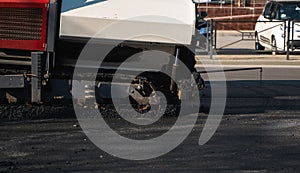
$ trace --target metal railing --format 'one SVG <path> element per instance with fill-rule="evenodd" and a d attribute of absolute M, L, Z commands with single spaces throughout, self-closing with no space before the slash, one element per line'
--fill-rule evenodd
<path fill-rule="evenodd" d="M 269 21 L 244 20 L 215 20 L 211 19 L 209 22 L 210 28 L 210 35 L 208 35 L 208 46 L 207 50 L 211 58 L 213 59 L 214 51 L 219 52 L 226 52 L 226 50 L 231 51 L 233 50 L 229 48 L 236 44 L 247 41 L 248 42 L 253 43 L 253 49 L 248 47 L 244 50 L 238 47 L 235 49 L 241 54 L 254 54 L 268 52 L 272 52 L 272 50 L 255 50 L 255 42 L 264 41 L 264 43 L 270 47 L 273 47 L 272 43 L 271 38 L 263 38 L 267 40 L 262 40 L 259 38 L 257 36 L 264 32 L 270 32 L 274 29 L 281 29 L 282 31 L 280 36 L 283 40 L 283 47 L 278 47 L 278 45 L 275 45 L 276 51 L 284 52 L 288 61 L 291 52 L 297 52 L 294 44 L 296 43 L 300 44 L 300 38 L 299 36 L 299 41 L 295 39 L 295 30 L 296 26 L 300 26 L 300 21 L 290 20 L 281 21 L 277 20 Z M 236 37 L 234 41 L 226 40 L 228 43 L 220 46 L 218 40 L 218 32 L 221 27 L 225 28 L 230 31 L 234 31 L 240 36 Z M 259 23 L 257 22 L 270 23 L 274 23 L 270 26 L 264 28 L 259 31 L 250 31 L 240 30 L 233 27 L 232 28 L 232 24 L 238 24 L 243 25 L 253 23 Z M 299 30 L 299 35 L 300 36 L 300 28 Z M 278 34 L 277 32 L 272 34 Z M 300 45 L 295 45 L 298 46 Z"/>

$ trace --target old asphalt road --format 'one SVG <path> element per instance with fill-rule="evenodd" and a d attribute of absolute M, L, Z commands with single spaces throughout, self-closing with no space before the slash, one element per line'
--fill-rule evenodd
<path fill-rule="evenodd" d="M 9 122 L 0 122 L 0 172 L 47 172 L 51 173 L 62 172 L 164 172 L 218 172 L 235 173 L 270 172 L 300 172 L 300 90 L 299 71 L 296 64 L 274 64 L 273 60 L 262 63 L 262 60 L 251 60 L 221 59 L 222 63 L 225 69 L 252 67 L 263 67 L 261 80 L 259 70 L 255 70 L 235 72 L 226 72 L 227 86 L 227 102 L 225 114 L 217 131 L 208 143 L 202 146 L 198 145 L 199 137 L 207 117 L 207 110 L 199 114 L 197 122 L 192 132 L 183 143 L 166 155 L 145 161 L 134 161 L 119 159 L 106 153 L 94 145 L 85 135 L 75 119 L 56 119 Z M 160 120 L 164 123 L 154 124 L 147 128 L 132 127 L 118 119 L 108 119 L 107 123 L 119 133 L 130 138 L 156 137 L 165 132 L 177 119 L 173 117 L 167 117 Z M 202 97 L 205 107 L 209 107 L 210 94 L 210 84 L 208 83 Z M 207 59 L 212 67 L 216 64 L 212 61 Z M 199 70 L 203 70 L 199 64 Z"/>

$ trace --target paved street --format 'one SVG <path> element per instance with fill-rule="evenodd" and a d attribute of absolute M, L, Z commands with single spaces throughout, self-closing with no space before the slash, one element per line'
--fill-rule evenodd
<path fill-rule="evenodd" d="M 175 172 L 223 172 L 228 173 L 239 172 L 300 172 L 300 167 L 299 163 L 300 157 L 300 81 L 252 81 L 231 81 L 227 82 L 228 90 L 228 98 L 225 113 L 220 126 L 215 134 L 209 142 L 202 146 L 198 145 L 199 137 L 207 118 L 208 109 L 199 114 L 197 122 L 188 138 L 176 148 L 169 153 L 161 157 L 144 161 L 132 161 L 119 159 L 108 154 L 95 146 L 85 135 L 75 119 L 55 119 L 18 122 L 4 122 L 0 123 L 0 172 L 47 172 L 51 173 L 70 172 Z M 130 138 L 140 138 L 160 135 L 170 128 L 176 119 L 174 116 L 161 119 L 161 123 L 142 128 L 131 126 L 118 119 L 107 119 L 107 123 L 117 132 Z M 209 84 L 202 101 L 209 103 Z M 73 112 L 68 110 L 59 113 L 63 116 L 64 112 Z"/>
<path fill-rule="evenodd" d="M 197 145 L 199 138 L 208 116 L 211 98 L 211 84 L 207 82 L 206 88 L 202 94 L 201 100 L 202 108 L 192 132 L 182 144 L 164 156 L 144 161 L 133 161 L 120 159 L 110 155 L 95 146 L 87 137 L 80 127 L 71 106 L 65 109 L 58 109 L 52 112 L 40 110 L 40 117 L 49 117 L 49 114 L 56 118 L 40 120 L 16 121 L 0 121 L 0 172 L 33 172 L 37 173 L 44 172 L 54 173 L 69 172 L 143 172 L 207 172 L 212 173 L 216 172 L 231 173 L 262 173 L 266 172 L 279 173 L 295 173 L 300 172 L 300 62 L 299 55 L 292 55 L 290 61 L 285 60 L 285 55 L 279 55 L 274 57 L 266 53 L 262 54 L 244 54 L 236 55 L 235 50 L 240 48 L 232 48 L 225 54 L 220 54 L 211 60 L 208 56 L 201 55 L 197 56 L 198 63 L 197 68 L 202 71 L 219 67 L 218 62 L 226 70 L 239 69 L 243 71 L 229 71 L 225 72 L 227 88 L 227 101 L 224 115 L 217 131 L 208 143 L 202 146 Z M 160 136 L 172 127 L 177 118 L 174 117 L 164 117 L 157 123 L 144 127 L 132 126 L 119 119 L 107 117 L 106 122 L 118 133 L 127 137 L 136 139 Z M 20 111 L 13 110 L 18 106 L 11 106 L 12 109 L 0 107 L 0 113 L 4 114 L 6 110 L 20 114 Z M 209 79 L 208 74 L 202 74 L 205 79 Z M 246 68 L 258 68 L 250 70 L 242 70 Z M 30 114 L 30 112 L 23 112 L 22 114 Z M 122 143 L 119 147 L 122 151 Z M 204 63 L 207 69 L 203 68 Z M 24 105 L 24 109 L 29 105 Z"/>
<path fill-rule="evenodd" d="M 203 146 L 198 145 L 199 136 L 206 118 L 206 114 L 200 114 L 197 123 L 189 137 L 179 146 L 168 154 L 158 158 L 144 161 L 132 161 L 119 159 L 105 153 L 90 142 L 78 126 L 78 122 L 74 119 L 54 120 L 2 123 L 0 126 L 1 145 L 0 166 L 0 172 L 47 172 L 51 173 L 66 172 L 157 172 L 224 172 L 228 173 L 237 172 L 284 172 L 288 173 L 300 171 L 299 161 L 300 157 L 300 118 L 299 105 L 293 110 L 287 110 L 280 107 L 268 107 L 265 113 L 237 114 L 225 114 L 218 130 L 211 140 Z M 127 129 L 126 125 L 122 124 L 117 120 L 110 120 L 109 123 L 117 127 L 119 133 L 126 133 L 130 137 L 136 136 L 138 132 L 151 135 L 159 135 L 164 127 L 155 127 L 141 131 L 136 128 Z M 165 123 L 174 121 L 174 118 L 164 118 Z M 262 108 L 258 106 L 252 110 Z"/>

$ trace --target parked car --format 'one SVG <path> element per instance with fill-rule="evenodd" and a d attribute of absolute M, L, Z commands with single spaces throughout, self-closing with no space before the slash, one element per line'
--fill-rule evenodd
<path fill-rule="evenodd" d="M 283 52 L 287 51 L 287 47 L 294 49 L 300 48 L 300 0 L 290 0 L 292 1 L 284 0 L 269 0 L 266 4 L 262 13 L 259 17 L 255 27 L 255 34 L 256 38 L 255 47 L 256 50 L 263 50 L 266 48 L 272 50 L 272 54 L 274 55 L 278 52 Z M 289 23 L 290 21 L 290 29 L 288 29 Z M 289 39 L 289 45 L 287 43 Z M 288 34 L 290 36 L 288 39 Z"/>

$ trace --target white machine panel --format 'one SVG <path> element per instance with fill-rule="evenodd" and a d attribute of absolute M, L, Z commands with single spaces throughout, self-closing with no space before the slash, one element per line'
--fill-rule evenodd
<path fill-rule="evenodd" d="M 96 38 L 114 40 L 120 40 L 165 43 L 191 44 L 192 35 L 194 35 L 195 29 L 195 4 L 193 4 L 192 0 L 63 0 L 61 18 L 60 37 L 71 37 Z"/>

